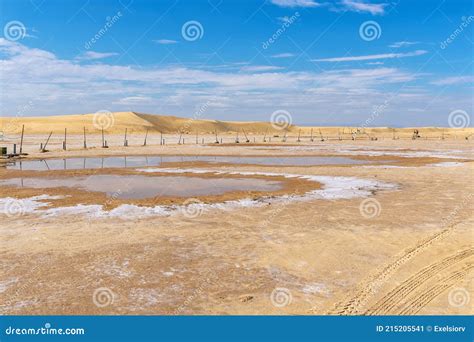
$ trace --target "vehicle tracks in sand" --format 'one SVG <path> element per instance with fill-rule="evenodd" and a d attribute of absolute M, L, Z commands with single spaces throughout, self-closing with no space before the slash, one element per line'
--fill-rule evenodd
<path fill-rule="evenodd" d="M 409 301 L 404 305 L 402 310 L 396 314 L 400 315 L 413 315 L 417 313 L 424 307 L 443 292 L 447 289 L 455 285 L 459 281 L 467 276 L 467 275 L 474 267 L 474 263 L 468 263 L 468 264 L 444 277 L 439 279 L 436 284 L 432 286 L 427 290 L 413 296 L 413 300 Z"/>
<path fill-rule="evenodd" d="M 432 264 L 424 268 L 419 272 L 409 278 L 396 287 L 381 299 L 372 307 L 365 312 L 366 315 L 381 315 L 396 314 L 411 305 L 410 302 L 403 304 L 406 298 L 407 298 L 417 290 L 426 286 L 434 278 L 447 268 L 452 267 L 474 256 L 474 248 L 470 248 L 450 256 Z"/>
<path fill-rule="evenodd" d="M 427 238 L 420 241 L 413 247 L 405 251 L 392 262 L 387 265 L 378 272 L 359 289 L 354 296 L 347 300 L 336 304 L 334 309 L 328 312 L 329 315 L 358 315 L 363 314 L 366 310 L 364 309 L 370 299 L 374 296 L 385 281 L 390 276 L 403 265 L 409 261 L 414 257 L 429 247 L 434 243 L 444 238 L 453 232 L 458 223 L 450 225 L 439 232 Z"/>

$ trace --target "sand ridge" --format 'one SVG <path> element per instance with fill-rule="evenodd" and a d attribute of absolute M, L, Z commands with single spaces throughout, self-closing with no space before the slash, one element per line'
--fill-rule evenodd
<path fill-rule="evenodd" d="M 27 134 L 54 134 L 63 135 L 65 127 L 69 134 L 82 134 L 85 127 L 88 134 L 99 134 L 102 126 L 107 134 L 124 134 L 126 128 L 130 134 L 137 133 L 143 134 L 148 130 L 155 133 L 160 132 L 166 133 L 181 134 L 189 139 L 195 139 L 195 134 L 231 134 L 236 138 L 239 132 L 240 142 L 245 143 L 245 133 L 252 142 L 255 135 L 259 135 L 259 142 L 265 134 L 267 140 L 271 138 L 281 140 L 284 135 L 292 135 L 295 139 L 299 134 L 301 139 L 308 139 L 312 137 L 315 142 L 325 138 L 351 140 L 354 132 L 355 139 L 368 140 L 375 138 L 383 138 L 410 139 L 415 129 L 419 130 L 421 136 L 433 139 L 450 139 L 456 137 L 461 140 L 474 134 L 474 128 L 416 127 L 399 128 L 383 127 L 365 127 L 319 126 L 310 127 L 308 126 L 288 125 L 279 126 L 270 122 L 245 122 L 212 120 L 200 118 L 184 118 L 166 115 L 149 114 L 133 112 L 114 112 L 100 111 L 96 113 L 48 116 L 42 117 L 0 117 L 0 129 L 5 136 L 20 133 L 23 125 Z"/>

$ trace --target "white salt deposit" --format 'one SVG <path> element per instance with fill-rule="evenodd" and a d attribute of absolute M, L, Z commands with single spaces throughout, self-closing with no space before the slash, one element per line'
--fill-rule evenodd
<path fill-rule="evenodd" d="M 109 211 L 104 210 L 102 205 L 87 205 L 79 204 L 74 206 L 50 208 L 44 208 L 49 203 L 39 202 L 40 200 L 61 198 L 58 196 L 51 196 L 45 195 L 32 197 L 25 199 L 24 213 L 36 213 L 45 217 L 63 215 L 85 215 L 96 218 L 114 218 L 130 219 L 153 216 L 167 216 L 182 213 L 186 214 L 190 212 L 213 210 L 228 210 L 236 208 L 262 206 L 267 204 L 291 201 L 305 201 L 315 199 L 325 199 L 336 200 L 370 196 L 375 190 L 395 189 L 396 185 L 377 181 L 350 177 L 316 176 L 269 172 L 231 171 L 222 171 L 194 169 L 151 168 L 137 169 L 142 172 L 179 173 L 205 173 L 239 175 L 282 176 L 288 178 L 299 178 L 321 183 L 323 188 L 310 191 L 302 195 L 286 195 L 271 197 L 263 197 L 256 200 L 247 198 L 217 203 L 196 203 L 189 205 L 159 205 L 151 207 L 139 206 L 131 204 L 123 204 Z M 0 198 L 0 210 L 8 202 L 11 198 Z"/>

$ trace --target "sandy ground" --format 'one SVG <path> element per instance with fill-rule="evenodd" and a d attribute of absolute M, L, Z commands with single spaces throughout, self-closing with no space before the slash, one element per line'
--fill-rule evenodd
<path fill-rule="evenodd" d="M 123 140 L 126 131 L 129 138 L 139 135 L 142 142 L 146 131 L 155 136 L 161 132 L 165 134 L 179 134 L 189 141 L 195 141 L 195 134 L 213 136 L 217 133 L 219 139 L 231 133 L 233 141 L 238 136 L 241 143 L 247 138 L 252 141 L 258 135 L 280 139 L 285 135 L 308 140 L 312 137 L 316 140 L 323 139 L 350 139 L 354 137 L 361 140 L 388 139 L 411 139 L 416 128 L 421 139 L 437 139 L 444 138 L 457 139 L 474 138 L 474 129 L 470 127 L 449 128 L 437 127 L 396 128 L 388 127 L 341 127 L 319 127 L 299 126 L 291 124 L 293 120 L 290 113 L 268 117 L 273 122 L 249 122 L 210 120 L 204 119 L 199 115 L 195 115 L 191 118 L 183 118 L 172 116 L 148 114 L 133 112 L 116 112 L 100 111 L 96 113 L 69 115 L 56 115 L 40 117 L 0 117 L 0 136 L 10 139 L 21 134 L 22 128 L 27 135 L 36 134 L 41 135 L 45 141 L 51 131 L 55 137 L 63 137 L 66 129 L 68 135 L 73 134 L 82 136 L 85 128 L 87 136 L 101 133 L 102 128 L 106 136 L 113 134 L 121 135 Z M 456 118 L 463 119 L 455 116 L 450 124 L 456 124 Z"/>
<path fill-rule="evenodd" d="M 309 175 L 348 176 L 397 184 L 398 189 L 378 191 L 369 197 L 376 208 L 374 217 L 362 211 L 364 198 L 330 200 L 318 199 L 303 202 L 287 201 L 259 207 L 235 208 L 231 210 L 206 210 L 192 217 L 179 213 L 165 217 L 121 218 L 96 218 L 80 215 L 42 217 L 32 214 L 10 217 L 1 213 L 0 244 L 0 313 L 5 314 L 380 314 L 472 314 L 473 216 L 473 162 L 465 160 L 473 157 L 472 140 L 403 140 L 306 142 L 259 146 L 243 144 L 229 146 L 188 144 L 182 145 L 113 147 L 120 144 L 120 135 L 112 139 L 112 148 L 81 150 L 80 139 L 66 151 L 62 151 L 59 144 L 51 145 L 52 152 L 40 154 L 36 147 L 43 137 L 28 136 L 26 148 L 30 158 L 132 154 L 317 155 L 357 154 L 377 151 L 411 155 L 414 164 L 393 168 L 380 161 L 375 167 L 349 166 L 274 167 L 251 165 L 214 165 L 206 169 L 275 172 Z M 416 163 L 415 153 L 430 152 L 423 163 Z M 431 165 L 440 162 L 465 161 L 459 164 Z M 11 195 L 1 188 L 2 197 Z M 6 171 L 0 168 L 0 175 L 5 176 Z"/>

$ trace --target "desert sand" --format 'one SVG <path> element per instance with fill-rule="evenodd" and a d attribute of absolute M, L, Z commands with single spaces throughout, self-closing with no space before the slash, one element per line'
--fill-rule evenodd
<path fill-rule="evenodd" d="M 244 140 L 244 131 L 249 135 L 262 135 L 266 133 L 268 138 L 276 135 L 281 138 L 285 133 L 295 135 L 301 132 L 302 137 L 310 137 L 312 130 L 314 140 L 333 138 L 351 139 L 351 132 L 360 132 L 356 137 L 360 140 L 374 138 L 412 138 L 414 129 L 418 129 L 422 138 L 438 139 L 442 137 L 463 139 L 467 137 L 471 137 L 474 132 L 472 128 L 417 127 L 413 128 L 367 127 L 371 125 L 365 125 L 361 127 L 319 127 L 299 126 L 291 124 L 291 120 L 284 116 L 281 126 L 267 122 L 247 122 L 208 120 L 200 119 L 198 115 L 192 118 L 183 118 L 171 116 L 147 114 L 132 112 L 100 112 L 96 113 L 73 115 L 63 115 L 40 117 L 0 117 L 0 128 L 6 137 L 10 135 L 19 135 L 24 124 L 26 134 L 37 134 L 46 135 L 50 133 L 63 136 L 65 127 L 70 134 L 83 134 L 84 126 L 89 134 L 99 134 L 103 126 L 107 134 L 119 134 L 123 136 L 125 129 L 130 133 L 140 134 L 141 140 L 146 131 L 157 133 L 190 135 L 193 141 L 196 132 L 200 134 L 231 134 L 239 132 L 241 140 Z"/>
<path fill-rule="evenodd" d="M 171 119 L 165 124 L 135 113 L 116 114 L 112 130 L 107 133 L 109 149 L 100 148 L 101 137 L 98 131 L 88 137 L 89 149 L 82 149 L 82 127 L 92 119 L 86 116 L 39 119 L 18 119 L 14 127 L 26 126 L 24 160 L 121 155 L 342 156 L 361 158 L 372 163 L 360 165 L 275 166 L 231 164 L 175 164 L 167 167 L 178 169 L 199 169 L 224 172 L 273 173 L 309 176 L 350 177 L 393 185 L 387 188 L 372 191 L 367 195 L 344 199 L 314 198 L 303 201 L 286 200 L 268 201 L 264 205 L 227 208 L 206 208 L 193 215 L 179 210 L 168 215 L 101 217 L 83 213 L 48 215 L 29 212 L 11 215 L 0 212 L 2 222 L 0 230 L 0 314 L 272 314 L 393 315 L 472 314 L 473 218 L 473 141 L 465 139 L 473 130 L 420 129 L 422 138 L 411 140 L 412 129 L 400 130 L 401 139 L 394 139 L 390 129 L 366 129 L 369 134 L 377 134 L 377 142 L 364 138 L 337 140 L 337 133 L 343 128 L 324 129 L 336 139 L 309 141 L 305 127 L 305 139 L 297 143 L 298 127 L 290 127 L 287 142 L 281 142 L 281 133 L 270 142 L 263 143 L 263 134 L 269 123 L 256 128 L 250 122 L 237 127 L 227 123 L 193 121 L 200 128 L 205 144 L 196 144 L 191 132 L 183 144 L 178 144 L 180 123 Z M 252 138 L 250 143 L 232 144 L 237 130 L 244 127 Z M 29 172 L 0 168 L 0 178 L 29 177 Z M 47 153 L 40 153 L 38 147 L 50 130 L 55 132 Z M 1 188 L 2 197 L 24 198 L 31 195 Z M 71 134 L 67 150 L 62 150 L 62 133 L 66 125 Z M 122 132 L 127 126 L 131 133 L 128 147 L 124 147 Z M 212 144 L 217 124 L 224 144 Z M 145 127 L 153 131 L 146 146 L 142 146 Z M 85 203 L 95 202 L 101 206 L 103 199 L 90 195 Z M 46 171 L 45 176 L 66 175 L 66 171 Z M 160 130 L 167 133 L 165 146 L 159 144 Z M 373 207 L 364 215 L 364 200 L 370 200 Z M 96 172 L 105 174 L 119 171 L 103 169 Z M 6 145 L 19 142 L 16 134 Z"/>

